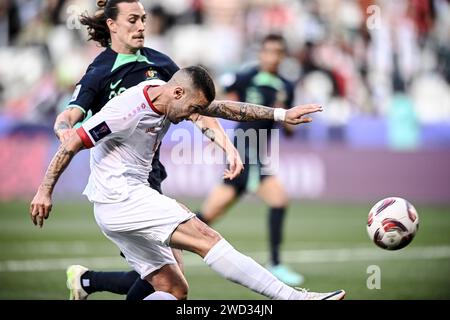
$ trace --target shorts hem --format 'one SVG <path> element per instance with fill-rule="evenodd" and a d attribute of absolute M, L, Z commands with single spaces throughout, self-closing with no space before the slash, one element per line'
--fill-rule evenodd
<path fill-rule="evenodd" d="M 143 280 L 145 280 L 145 276 L 146 277 L 150 274 L 162 268 L 163 266 L 168 265 L 172 265 L 177 264 L 177 262 L 173 263 L 168 263 L 166 262 L 159 265 L 149 269 L 144 273 L 140 275 L 140 278 Z"/>
<path fill-rule="evenodd" d="M 172 235 L 178 226 L 183 223 L 191 219 L 196 216 L 195 214 L 191 212 L 191 216 L 190 216 L 183 220 L 178 223 L 174 226 L 173 227 L 169 233 L 169 236 L 165 239 L 164 244 L 165 245 L 170 247 L 169 245 Z"/>

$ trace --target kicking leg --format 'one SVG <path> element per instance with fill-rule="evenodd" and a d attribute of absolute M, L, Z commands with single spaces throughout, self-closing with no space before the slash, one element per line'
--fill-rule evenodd
<path fill-rule="evenodd" d="M 214 270 L 230 281 L 240 284 L 254 291 L 272 299 L 295 300 L 300 299 L 341 299 L 346 294 L 343 290 L 322 294 L 310 293 L 303 290 L 296 290 L 288 286 L 279 280 L 268 271 L 249 257 L 244 255 L 236 250 L 218 233 L 196 218 L 192 218 L 187 221 L 179 225 L 172 235 L 170 242 L 171 246 L 188 250 L 201 256 L 208 265 Z"/>

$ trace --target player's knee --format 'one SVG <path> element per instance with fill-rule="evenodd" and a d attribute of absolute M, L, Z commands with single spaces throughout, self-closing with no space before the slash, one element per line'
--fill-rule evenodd
<path fill-rule="evenodd" d="M 278 207 L 283 208 L 288 206 L 289 205 L 289 201 L 287 196 L 282 196 L 281 198 L 280 196 L 279 202 L 276 207 Z"/>
<path fill-rule="evenodd" d="M 222 236 L 216 231 L 212 229 L 211 228 L 211 232 L 208 234 L 208 238 L 210 245 L 211 243 L 211 247 L 213 246 L 222 239 Z"/>
<path fill-rule="evenodd" d="M 289 201 L 287 197 L 281 197 L 279 198 L 273 198 L 267 201 L 267 203 L 270 207 L 275 208 L 284 208 L 288 206 L 289 205 Z"/>
<path fill-rule="evenodd" d="M 201 234 L 201 244 L 198 249 L 196 253 L 203 257 L 204 257 L 211 248 L 218 242 L 223 238 L 218 232 L 211 228 L 205 225 L 205 227 L 201 228 L 200 232 Z"/>
<path fill-rule="evenodd" d="M 184 281 L 181 281 L 176 285 L 171 288 L 170 293 L 176 297 L 178 301 L 179 300 L 186 300 L 188 296 L 189 287 L 187 281 L 183 280 Z"/>
<path fill-rule="evenodd" d="M 289 205 L 289 200 L 287 194 L 282 190 L 278 190 L 278 192 L 274 192 L 270 198 L 269 202 L 271 207 L 281 208 L 286 207 Z"/>
<path fill-rule="evenodd" d="M 215 232 L 213 234 L 212 233 L 208 239 L 208 242 L 206 247 L 205 248 L 204 252 L 203 257 L 206 256 L 207 253 L 223 238 L 219 233 Z"/>

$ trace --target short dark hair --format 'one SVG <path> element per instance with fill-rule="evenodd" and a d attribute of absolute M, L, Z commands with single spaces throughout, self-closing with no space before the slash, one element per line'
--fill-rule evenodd
<path fill-rule="evenodd" d="M 123 2 L 130 3 L 139 2 L 139 0 L 97 0 L 97 7 L 100 9 L 92 16 L 90 16 L 85 13 L 80 16 L 80 22 L 87 27 L 89 36 L 89 40 L 93 40 L 99 43 L 103 47 L 108 47 L 111 41 L 111 37 L 109 29 L 106 23 L 107 19 L 111 18 L 112 20 L 116 20 L 119 12 L 118 4 Z"/>
<path fill-rule="evenodd" d="M 287 51 L 287 43 L 285 39 L 282 35 L 278 34 L 268 34 L 262 39 L 261 43 L 262 47 L 268 42 L 280 42 L 283 46 L 285 51 Z"/>
<path fill-rule="evenodd" d="M 214 82 L 206 69 L 200 66 L 191 66 L 182 69 L 183 72 L 187 74 L 190 78 L 195 89 L 202 91 L 205 97 L 209 103 L 214 100 L 216 95 Z"/>

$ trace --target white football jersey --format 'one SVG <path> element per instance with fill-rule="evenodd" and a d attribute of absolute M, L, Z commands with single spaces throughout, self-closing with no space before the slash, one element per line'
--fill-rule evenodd
<path fill-rule="evenodd" d="M 170 125 L 170 121 L 155 108 L 147 94 L 147 86 L 158 86 L 166 83 L 160 80 L 148 80 L 128 89 L 118 96 L 110 100 L 100 111 L 85 122 L 77 131 L 85 147 L 89 148 L 96 146 L 91 150 L 90 159 L 90 166 L 91 172 L 88 183 L 83 193 L 91 202 L 112 203 L 123 201 L 129 197 L 129 186 L 144 184 L 148 185 L 147 181 L 149 173 L 152 169 L 151 165 L 154 154 Z"/>

